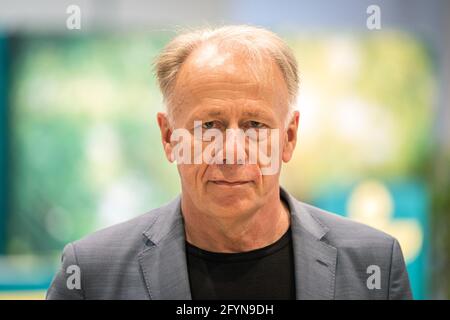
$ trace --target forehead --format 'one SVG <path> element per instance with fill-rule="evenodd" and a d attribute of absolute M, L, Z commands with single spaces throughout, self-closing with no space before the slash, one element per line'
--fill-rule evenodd
<path fill-rule="evenodd" d="M 270 108 L 287 102 L 287 88 L 280 70 L 272 59 L 263 55 L 259 61 L 253 57 L 249 56 L 249 52 L 239 48 L 228 48 L 209 43 L 202 46 L 193 51 L 183 64 L 177 76 L 176 82 L 174 87 L 172 105 L 174 113 L 205 104 L 217 104 L 236 103 L 242 105 L 258 105 Z"/>

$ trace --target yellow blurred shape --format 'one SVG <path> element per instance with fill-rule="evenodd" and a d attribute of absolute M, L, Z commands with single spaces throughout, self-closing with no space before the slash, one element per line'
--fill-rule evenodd
<path fill-rule="evenodd" d="M 381 182 L 373 180 L 368 180 L 360 184 L 355 188 L 350 197 L 347 204 L 347 210 L 350 218 L 354 220 L 368 225 L 383 231 L 395 237 L 400 243 L 406 262 L 413 261 L 420 251 L 423 241 L 423 233 L 420 224 L 414 219 L 393 219 L 393 202 L 392 197 L 388 189 Z"/>
<path fill-rule="evenodd" d="M 46 291 L 44 290 L 29 290 L 25 291 L 6 291 L 0 292 L 0 300 L 44 300 L 45 298 Z"/>

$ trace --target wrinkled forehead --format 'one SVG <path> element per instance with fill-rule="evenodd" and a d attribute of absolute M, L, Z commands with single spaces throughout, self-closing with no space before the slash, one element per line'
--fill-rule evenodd
<path fill-rule="evenodd" d="M 237 45 L 222 45 L 214 43 L 206 43 L 193 51 L 180 68 L 172 94 L 172 107 L 177 108 L 198 102 L 204 97 L 222 99 L 244 99 L 263 100 L 269 105 L 287 102 L 288 96 L 287 88 L 281 72 L 271 57 L 263 53 L 256 55 L 244 47 Z"/>

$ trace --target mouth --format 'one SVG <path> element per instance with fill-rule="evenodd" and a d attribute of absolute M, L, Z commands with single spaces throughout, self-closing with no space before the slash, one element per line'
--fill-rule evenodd
<path fill-rule="evenodd" d="M 224 186 L 240 186 L 245 185 L 251 182 L 252 181 L 232 181 L 220 180 L 211 181 L 211 182 L 217 185 Z"/>

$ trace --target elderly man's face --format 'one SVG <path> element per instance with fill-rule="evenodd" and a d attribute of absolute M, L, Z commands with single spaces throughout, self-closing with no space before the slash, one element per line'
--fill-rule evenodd
<path fill-rule="evenodd" d="M 226 129 L 279 129 L 279 152 L 271 155 L 278 158 L 278 163 L 290 160 L 295 145 L 298 120 L 298 112 L 287 128 L 285 124 L 288 108 L 288 94 L 286 85 L 280 70 L 269 58 L 266 62 L 270 68 L 261 68 L 256 78 L 249 67 L 250 60 L 242 53 L 220 52 L 215 45 L 210 44 L 197 49 L 187 59 L 178 74 L 171 104 L 173 118 L 172 127 L 168 123 L 167 118 L 162 114 L 158 114 L 158 121 L 162 131 L 166 154 L 169 158 L 174 144 L 169 144 L 168 137 L 174 128 L 184 128 L 194 133 L 194 121 L 201 121 L 203 131 L 213 128 L 220 130 L 225 134 Z M 189 200 L 197 209 L 223 218 L 246 214 L 263 205 L 266 197 L 270 192 L 278 192 L 279 167 L 272 175 L 263 175 L 260 161 L 252 164 L 248 163 L 249 144 L 245 144 L 246 164 L 177 164 L 182 184 L 183 197 L 187 196 Z M 224 138 L 224 155 L 227 147 L 233 147 L 236 154 L 239 147 L 235 142 L 228 146 Z M 267 140 L 270 151 L 271 144 L 270 133 Z M 210 142 L 201 141 L 204 148 Z"/>

